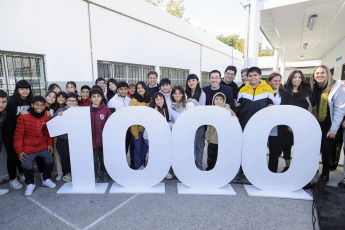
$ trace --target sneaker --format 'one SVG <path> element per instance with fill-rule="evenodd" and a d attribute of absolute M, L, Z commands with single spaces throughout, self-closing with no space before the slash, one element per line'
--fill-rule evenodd
<path fill-rule="evenodd" d="M 280 172 L 282 173 L 286 172 L 289 168 L 290 167 L 284 167 L 284 169 Z"/>
<path fill-rule="evenodd" d="M 143 165 L 142 166 L 138 168 L 138 170 L 142 170 L 146 167 Z"/>
<path fill-rule="evenodd" d="M 165 178 L 166 179 L 168 180 L 173 179 L 173 176 L 168 172 Z"/>
<path fill-rule="evenodd" d="M 0 195 L 3 195 L 9 192 L 9 190 L 7 189 L 0 189 Z"/>
<path fill-rule="evenodd" d="M 35 189 L 35 184 L 28 184 L 25 192 L 25 196 L 28 197 L 26 196 L 31 196 L 33 192 Z"/>
<path fill-rule="evenodd" d="M 345 177 L 343 180 L 338 183 L 338 188 L 345 188 Z"/>
<path fill-rule="evenodd" d="M 24 182 L 25 181 L 25 177 L 23 173 L 19 175 L 21 176 L 19 177 L 20 179 L 20 181 Z"/>
<path fill-rule="evenodd" d="M 71 173 L 67 173 L 64 177 L 63 175 L 63 181 L 68 182 L 66 183 L 71 182 L 72 182 L 72 178 Z"/>
<path fill-rule="evenodd" d="M 11 180 L 9 183 L 11 188 L 14 189 L 18 190 L 23 188 L 23 186 L 20 182 L 19 183 L 17 179 L 13 179 L 15 180 Z"/>
<path fill-rule="evenodd" d="M 61 181 L 62 179 L 62 174 L 57 174 L 55 180 L 57 181 Z"/>
<path fill-rule="evenodd" d="M 52 179 L 47 179 L 43 181 L 42 180 L 42 185 L 43 187 L 54 188 L 56 187 L 56 184 L 55 183 L 50 180 Z"/>

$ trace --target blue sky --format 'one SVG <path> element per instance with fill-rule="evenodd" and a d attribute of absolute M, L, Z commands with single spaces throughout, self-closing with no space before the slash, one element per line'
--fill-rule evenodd
<path fill-rule="evenodd" d="M 189 18 L 192 25 L 203 28 L 212 36 L 216 36 L 220 34 L 226 35 L 239 34 L 243 38 L 245 34 L 245 25 L 246 13 L 239 0 L 184 0 L 185 12 L 184 17 Z"/>

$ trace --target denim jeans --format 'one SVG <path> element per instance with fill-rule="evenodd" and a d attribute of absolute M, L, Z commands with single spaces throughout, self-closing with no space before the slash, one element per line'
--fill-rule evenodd
<path fill-rule="evenodd" d="M 203 169 L 203 155 L 205 144 L 205 126 L 202 126 L 197 129 L 197 130 L 195 138 L 194 150 L 195 156 L 195 163 L 197 168 L 201 170 Z"/>
<path fill-rule="evenodd" d="M 134 161 L 135 169 L 137 169 L 141 167 L 145 162 L 146 155 L 148 151 L 148 146 L 144 140 L 143 136 L 143 132 L 139 132 L 139 139 L 135 139 L 133 136 L 132 138 L 134 145 Z"/>

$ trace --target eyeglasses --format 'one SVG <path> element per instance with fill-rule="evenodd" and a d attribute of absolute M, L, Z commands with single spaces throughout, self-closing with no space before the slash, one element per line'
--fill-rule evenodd
<path fill-rule="evenodd" d="M 78 101 L 74 100 L 69 100 L 68 98 L 67 102 L 76 103 Z"/>

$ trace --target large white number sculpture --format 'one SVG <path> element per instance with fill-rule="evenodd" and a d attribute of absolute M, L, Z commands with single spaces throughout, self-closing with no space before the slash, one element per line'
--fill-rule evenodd
<path fill-rule="evenodd" d="M 109 193 L 165 193 L 164 183 L 160 183 L 164 178 L 168 172 L 171 165 L 171 132 L 168 124 L 165 118 L 156 110 L 148 107 L 140 106 L 131 106 L 117 110 L 108 120 L 103 131 L 103 145 L 105 165 L 109 174 L 115 181 Z M 132 170 L 128 165 L 126 160 L 125 143 L 126 130 L 132 125 L 143 125 L 147 131 L 149 139 L 149 158 L 147 166 L 142 170 Z"/>
<path fill-rule="evenodd" d="M 236 194 L 228 183 L 235 177 L 240 166 L 241 158 L 242 136 L 242 131 L 239 123 L 236 117 L 231 116 L 230 112 L 223 108 L 215 106 L 198 106 L 185 111 L 180 116 L 174 125 L 172 132 L 172 164 L 174 172 L 181 182 L 190 188 L 187 188 L 181 184 L 178 185 L 178 193 L 197 194 Z M 215 167 L 209 171 L 201 171 L 196 167 L 194 157 L 194 145 L 196 130 L 203 125 L 211 125 L 216 128 L 218 135 L 218 155 Z"/>
<path fill-rule="evenodd" d="M 294 106 L 284 105 L 278 106 L 271 106 L 256 113 L 248 122 L 243 133 L 242 166 L 245 174 L 248 179 L 255 187 L 261 190 L 256 189 L 252 186 L 245 186 L 249 195 L 266 196 L 307 199 L 312 199 L 309 195 L 300 189 L 305 185 L 312 180 L 315 175 L 318 168 L 321 138 L 321 131 L 318 122 L 311 113 L 304 109 Z M 273 173 L 268 169 L 267 162 L 267 142 L 270 131 L 275 125 L 288 125 L 293 131 L 294 141 L 293 158 L 289 170 L 284 173 Z"/>
<path fill-rule="evenodd" d="M 59 115 L 47 123 L 47 126 L 51 137 L 53 137 L 64 134 L 68 134 L 72 178 L 72 182 L 64 184 L 56 193 L 105 193 L 109 183 L 95 183 L 94 164 L 93 156 L 92 137 L 91 131 L 90 108 L 88 107 L 72 107 L 65 111 L 64 111 L 62 116 Z"/>

